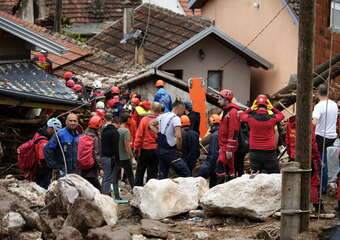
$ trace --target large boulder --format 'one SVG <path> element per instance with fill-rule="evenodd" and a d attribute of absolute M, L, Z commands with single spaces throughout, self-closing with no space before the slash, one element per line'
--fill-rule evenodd
<path fill-rule="evenodd" d="M 200 197 L 209 189 L 207 181 L 203 178 L 200 177 L 196 178 L 190 177 L 188 178 L 165 179 L 161 180 L 152 179 L 143 187 L 135 187 L 133 190 L 133 198 L 130 204 L 139 209 L 144 217 L 157 220 L 173 216 L 190 211 L 198 207 Z"/>
<path fill-rule="evenodd" d="M 169 229 L 168 225 L 167 225 L 156 220 L 146 219 L 142 219 L 141 222 L 141 226 L 143 235 L 150 237 L 156 237 L 160 238 L 165 239 L 168 237 L 168 233 Z"/>
<path fill-rule="evenodd" d="M 200 200 L 200 202 L 206 212 L 221 215 L 231 215 L 242 216 L 257 219 L 264 219 L 272 215 L 276 211 L 280 209 L 281 203 L 281 174 L 260 174 L 253 178 L 250 178 L 250 175 L 245 175 L 223 184 L 218 185 L 206 192 L 204 196 Z"/>
<path fill-rule="evenodd" d="M 118 210 L 118 206 L 113 199 L 106 195 L 101 194 L 93 185 L 86 180 L 80 176 L 75 174 L 71 174 L 59 179 L 51 184 L 46 194 L 45 201 L 50 214 L 53 215 L 68 215 L 71 211 L 72 207 L 78 198 L 80 198 L 89 202 L 94 206 L 100 214 L 101 218 L 103 218 L 106 224 L 112 226 L 116 224 L 118 218 L 117 214 Z M 73 207 L 72 213 L 76 212 Z"/>
<path fill-rule="evenodd" d="M 8 212 L 10 213 L 6 214 L 2 220 L 5 228 L 6 228 L 11 231 L 21 231 L 26 223 L 24 219 L 21 215 L 20 213 L 14 212 Z"/>

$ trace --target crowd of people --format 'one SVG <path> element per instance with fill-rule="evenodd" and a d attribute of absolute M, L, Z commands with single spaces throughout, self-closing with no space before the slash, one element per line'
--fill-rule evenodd
<path fill-rule="evenodd" d="M 150 179 L 167 179 L 172 169 L 179 177 L 199 176 L 209 179 L 210 188 L 240 176 L 244 173 L 243 164 L 245 153 L 249 153 L 252 177 L 259 173 L 279 173 L 278 148 L 278 126 L 286 116 L 271 104 L 269 97 L 261 94 L 254 101 L 251 107 L 244 111 L 234 102 L 234 93 L 227 89 L 220 91 L 218 102 L 221 108 L 221 114 L 212 114 L 209 118 L 209 145 L 207 151 L 202 145 L 199 136 L 200 114 L 194 111 L 191 102 L 173 101 L 162 80 L 158 80 L 155 84 L 157 89 L 153 102 L 149 102 L 137 93 L 131 93 L 128 88 L 114 86 L 106 96 L 101 89 L 101 84 L 95 81 L 92 96 L 103 96 L 102 100 L 94 102 L 92 115 L 84 131 L 80 132 L 78 117 L 75 113 L 68 114 L 63 129 L 61 122 L 55 118 L 50 119 L 44 127 L 37 132 L 34 138 L 37 159 L 36 180 L 40 186 L 47 188 L 51 181 L 52 171 L 59 177 L 72 173 L 79 174 L 104 194 L 111 195 L 112 190 L 116 199 L 120 199 L 118 181 L 124 179 L 131 187 L 142 186 Z M 327 163 L 325 151 L 334 141 L 337 136 L 336 127 L 338 112 L 337 104 L 327 98 L 327 88 L 323 85 L 318 88 L 319 103 L 315 107 L 313 114 L 312 139 L 312 185 L 311 198 L 317 212 L 323 207 L 319 199 L 321 160 Z M 296 121 L 295 117 L 290 117 L 287 124 L 285 142 L 290 161 L 295 161 L 295 141 Z M 323 182 L 322 193 L 327 192 L 327 167 L 324 167 Z M 202 146 L 208 153 L 199 166 L 197 165 Z M 66 85 L 71 86 L 74 82 L 70 73 L 65 73 Z M 137 172 L 132 171 L 135 164 Z M 103 177 L 100 184 L 99 176 Z"/>

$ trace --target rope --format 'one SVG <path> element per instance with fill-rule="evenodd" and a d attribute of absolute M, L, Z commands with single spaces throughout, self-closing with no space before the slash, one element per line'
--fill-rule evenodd
<path fill-rule="evenodd" d="M 330 82 L 332 65 L 332 61 L 333 41 L 333 34 L 331 34 L 330 50 L 329 61 L 329 72 L 327 80 L 327 87 L 326 110 L 324 126 L 324 133 L 322 147 L 321 169 L 320 182 L 319 202 L 318 207 L 318 221 L 317 219 L 318 223 L 320 219 L 321 207 L 322 189 L 323 179 L 323 174 L 325 165 L 324 162 L 325 153 L 326 146 L 325 145 L 326 137 L 325 137 L 327 129 L 327 124 L 328 108 L 330 89 Z"/>
<path fill-rule="evenodd" d="M 148 30 L 150 22 L 151 8 L 151 0 L 149 0 L 149 1 L 148 5 L 149 3 L 148 14 L 147 23 L 144 36 L 143 37 L 141 44 L 139 47 L 140 50 L 143 46 L 146 38 L 146 37 L 148 33 Z"/>

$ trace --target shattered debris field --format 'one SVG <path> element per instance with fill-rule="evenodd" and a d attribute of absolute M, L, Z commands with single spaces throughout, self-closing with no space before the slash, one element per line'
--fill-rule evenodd
<path fill-rule="evenodd" d="M 256 220 L 235 216 L 229 216 L 207 215 L 200 206 L 196 209 L 178 215 L 157 220 L 143 218 L 141 212 L 129 204 L 115 204 L 112 198 L 101 194 L 80 177 L 73 175 L 66 180 L 54 182 L 48 191 L 41 188 L 34 183 L 10 178 L 0 180 L 0 239 L 20 239 L 29 240 L 41 239 L 74 240 L 89 239 L 108 240 L 116 240 L 168 239 L 178 240 L 201 239 L 242 240 L 253 239 L 279 239 L 279 232 L 280 222 L 279 218 L 271 217 L 261 220 Z M 311 219 L 310 231 L 294 239 L 328 239 L 319 237 L 322 230 L 326 228 L 337 224 L 337 219 Z M 123 199 L 135 200 L 127 184 L 121 182 L 121 195 Z M 326 209 L 334 209 L 335 203 L 334 198 L 327 196 L 324 201 Z"/>

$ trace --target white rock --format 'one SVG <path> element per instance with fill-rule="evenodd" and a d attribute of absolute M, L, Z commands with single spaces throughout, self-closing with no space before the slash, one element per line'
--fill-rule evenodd
<path fill-rule="evenodd" d="M 19 238 L 21 240 L 43 240 L 42 237 L 42 233 L 37 231 L 30 231 L 28 232 L 24 232 L 20 233 Z"/>
<path fill-rule="evenodd" d="M 35 206 L 44 207 L 45 205 L 45 201 L 46 190 L 35 183 L 34 182 L 22 181 L 16 181 L 14 182 L 9 184 L 8 187 L 8 191 L 18 196 L 19 197 L 26 199 L 30 204 L 31 205 Z"/>
<path fill-rule="evenodd" d="M 242 216 L 257 219 L 263 219 L 268 217 L 281 208 L 281 174 L 260 174 L 251 180 L 247 174 L 223 184 L 218 185 L 206 192 L 200 201 L 205 211 L 220 214 Z"/>
<path fill-rule="evenodd" d="M 209 236 L 206 232 L 199 231 L 201 232 L 195 232 L 194 234 L 196 239 L 199 240 L 207 240 Z"/>
<path fill-rule="evenodd" d="M 80 176 L 76 174 L 70 174 L 66 176 L 51 184 L 46 194 L 45 202 L 49 203 L 49 210 L 57 214 L 64 213 L 68 213 L 70 208 L 78 197 L 81 197 L 88 200 L 93 201 L 95 205 L 99 208 L 107 225 L 112 226 L 117 223 L 118 215 L 118 207 L 112 198 L 106 195 L 101 194 L 93 185 L 86 180 Z M 52 200 L 54 204 L 50 204 Z"/>
<path fill-rule="evenodd" d="M 132 238 L 132 240 L 146 240 L 147 238 L 142 235 L 133 235 Z"/>
<path fill-rule="evenodd" d="M 179 214 L 184 213 L 197 208 L 200 198 L 208 189 L 208 182 L 203 178 L 191 178 L 186 178 L 166 179 L 160 180 L 152 179 L 143 187 L 134 187 L 134 195 L 130 204 L 138 208 L 144 217 L 154 219 L 162 219 L 168 217 L 175 216 Z"/>
<path fill-rule="evenodd" d="M 3 217 L 4 227 L 8 229 L 8 230 L 15 231 L 21 231 L 24 226 L 26 223 L 24 219 L 21 215 L 21 214 L 14 212 L 9 212 Z"/>

